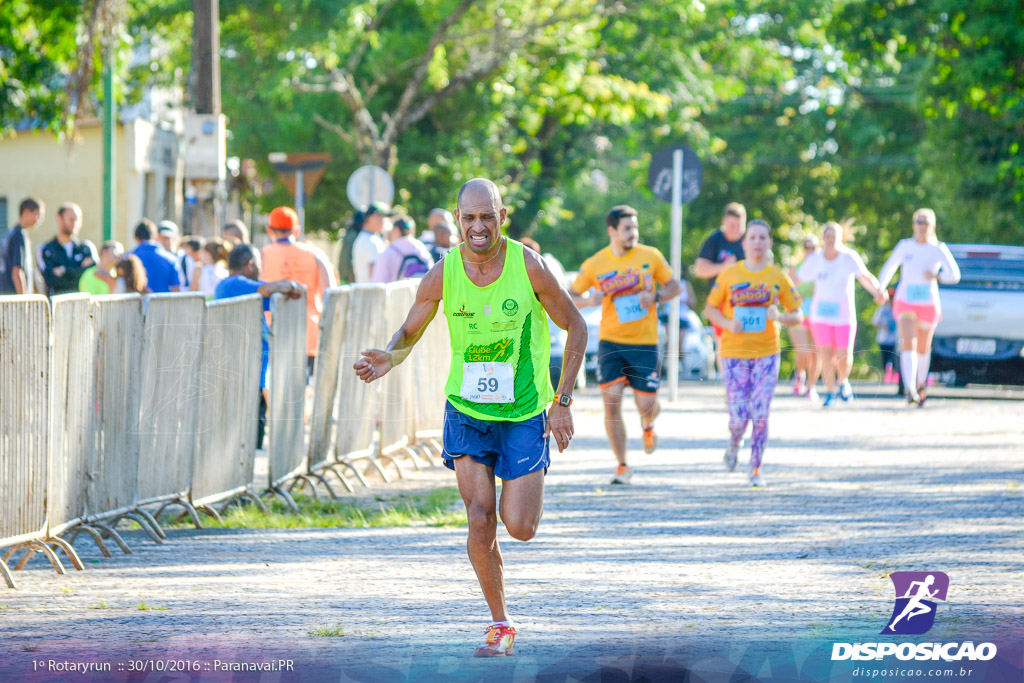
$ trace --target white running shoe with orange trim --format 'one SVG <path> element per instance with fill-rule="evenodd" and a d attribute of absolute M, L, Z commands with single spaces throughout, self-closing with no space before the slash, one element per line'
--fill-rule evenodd
<path fill-rule="evenodd" d="M 622 485 L 629 484 L 634 471 L 626 465 L 620 464 L 617 469 L 614 477 L 610 483 L 614 485 Z"/>

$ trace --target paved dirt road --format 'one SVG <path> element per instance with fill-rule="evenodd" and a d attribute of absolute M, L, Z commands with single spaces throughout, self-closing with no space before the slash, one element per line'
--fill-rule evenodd
<path fill-rule="evenodd" d="M 609 486 L 612 461 L 604 436 L 600 398 L 593 392 L 576 399 L 577 435 L 570 452 L 555 456 L 547 482 L 546 510 L 539 537 L 528 543 L 513 542 L 502 532 L 510 607 L 520 629 L 516 657 L 504 664 L 467 661 L 488 617 L 464 549 L 465 529 L 425 528 L 282 530 L 174 530 L 162 547 L 134 534 L 135 555 L 103 559 L 83 536 L 78 542 L 87 570 L 59 578 L 39 559 L 19 575 L 20 591 L 0 590 L 0 679 L 53 655 L 115 663 L 152 657 L 226 658 L 244 662 L 291 656 L 303 662 L 312 681 L 317 662 L 332 670 L 351 665 L 378 672 L 379 680 L 416 677 L 424 668 L 460 678 L 505 675 L 521 678 L 571 656 L 681 649 L 710 652 L 753 641 L 869 640 L 883 628 L 892 608 L 891 570 L 940 570 L 950 575 L 950 596 L 928 637 L 933 640 L 991 639 L 997 633 L 1023 634 L 1024 516 L 1024 401 L 936 399 L 923 410 L 905 409 L 895 398 L 862 399 L 826 412 L 780 392 L 776 400 L 764 470 L 769 488 L 752 490 L 741 472 L 725 473 L 721 460 L 727 423 L 721 389 L 713 385 L 683 385 L 683 401 L 665 407 L 658 423 L 662 446 L 653 456 L 640 453 L 636 411 L 627 413 L 632 462 L 638 470 L 631 487 Z M 447 470 L 421 472 L 410 485 L 454 484 Z M 321 626 L 341 626 L 344 636 L 312 637 L 308 631 Z"/>

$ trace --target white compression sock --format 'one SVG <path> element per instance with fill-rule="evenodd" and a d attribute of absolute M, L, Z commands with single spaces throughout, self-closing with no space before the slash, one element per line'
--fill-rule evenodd
<path fill-rule="evenodd" d="M 928 354 L 917 354 L 917 382 L 918 386 L 922 387 L 926 386 L 927 377 L 929 372 L 930 360 L 930 353 Z"/>
<path fill-rule="evenodd" d="M 917 361 L 917 354 L 913 351 L 900 351 L 900 364 L 904 385 L 909 395 L 916 395 Z"/>

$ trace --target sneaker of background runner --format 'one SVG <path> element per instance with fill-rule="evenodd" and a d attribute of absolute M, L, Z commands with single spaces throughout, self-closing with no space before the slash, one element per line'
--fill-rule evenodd
<path fill-rule="evenodd" d="M 793 395 L 799 397 L 805 395 L 805 389 L 803 380 L 799 377 L 797 377 L 794 382 L 793 389 Z"/>
<path fill-rule="evenodd" d="M 815 388 L 811 387 L 807 391 L 805 395 L 810 401 L 814 403 L 818 403 L 820 399 L 819 395 Z"/>
<path fill-rule="evenodd" d="M 645 453 L 650 454 L 655 452 L 658 444 L 658 438 L 656 433 L 655 433 L 653 424 L 648 427 L 643 429 L 643 444 Z"/>
<path fill-rule="evenodd" d="M 849 380 L 845 380 L 840 387 L 839 393 L 839 397 L 845 402 L 851 402 L 854 398 L 853 392 Z"/>
<path fill-rule="evenodd" d="M 622 485 L 629 484 L 634 470 L 626 465 L 620 464 L 613 479 L 611 480 L 611 484 L 616 485 Z"/>
<path fill-rule="evenodd" d="M 738 453 L 743 444 L 742 440 L 738 443 L 730 443 L 723 457 L 724 462 L 728 471 L 730 472 L 734 471 L 737 463 Z"/>
<path fill-rule="evenodd" d="M 836 394 L 832 393 L 827 393 L 824 398 L 823 403 L 822 401 L 822 406 L 826 408 L 831 407 L 835 402 L 836 398 Z"/>
<path fill-rule="evenodd" d="M 766 485 L 765 481 L 759 470 L 752 470 L 749 476 L 749 480 L 752 487 L 759 488 L 764 488 Z"/>
<path fill-rule="evenodd" d="M 484 644 L 477 649 L 474 656 L 477 657 L 489 657 L 510 656 L 514 654 L 513 645 L 517 632 L 515 628 L 511 626 L 505 626 L 494 624 L 487 628 Z"/>
<path fill-rule="evenodd" d="M 924 406 L 926 399 L 927 401 L 926 391 L 925 387 L 919 387 L 918 391 L 917 406 L 920 408 Z"/>
<path fill-rule="evenodd" d="M 920 401 L 919 395 L 915 392 L 911 392 L 908 390 L 905 395 L 908 407 L 909 406 L 919 405 Z"/>

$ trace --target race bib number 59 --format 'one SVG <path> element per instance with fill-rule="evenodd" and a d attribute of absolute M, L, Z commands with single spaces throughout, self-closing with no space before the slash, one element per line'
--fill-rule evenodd
<path fill-rule="evenodd" d="M 506 362 L 465 362 L 463 366 L 463 380 L 460 391 L 460 396 L 465 399 L 477 403 L 514 403 L 515 399 L 514 390 L 514 373 L 513 364 Z"/>

